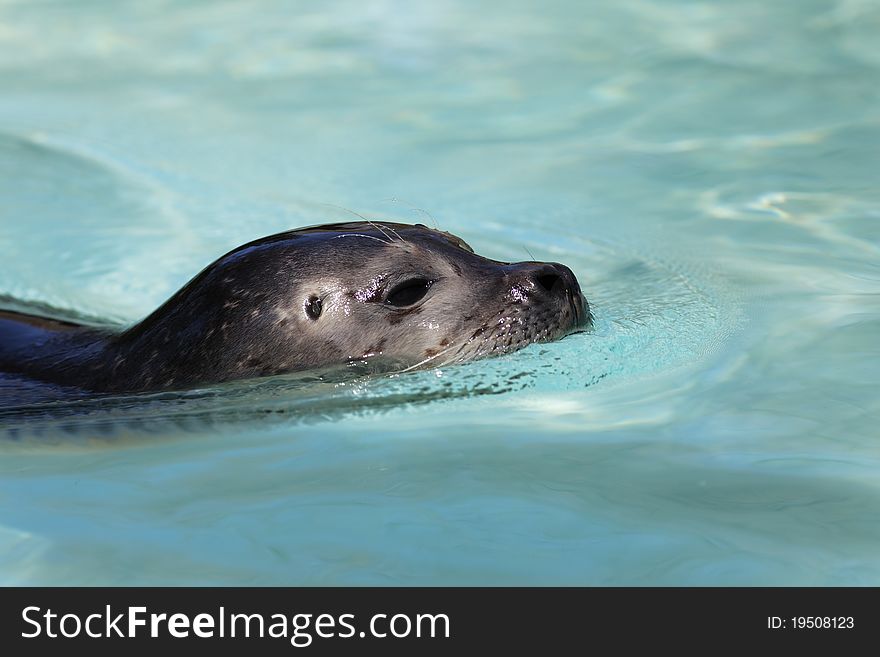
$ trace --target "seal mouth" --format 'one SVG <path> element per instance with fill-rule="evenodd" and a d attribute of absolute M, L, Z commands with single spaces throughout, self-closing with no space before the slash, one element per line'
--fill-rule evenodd
<path fill-rule="evenodd" d="M 573 332 L 586 330 L 592 327 L 593 323 L 593 319 L 589 304 L 583 294 L 579 291 L 571 291 L 569 295 L 569 302 L 573 315 L 574 319 L 572 328 Z"/>

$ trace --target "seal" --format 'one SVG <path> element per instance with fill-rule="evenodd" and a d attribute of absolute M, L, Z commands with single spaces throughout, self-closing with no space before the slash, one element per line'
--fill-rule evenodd
<path fill-rule="evenodd" d="M 121 331 L 10 311 L 0 311 L 0 371 L 93 391 L 114 393 L 180 389 L 235 380 L 358 363 L 370 363 L 387 372 L 455 363 L 511 352 L 534 342 L 551 341 L 591 325 L 590 309 L 574 274 L 564 264 L 536 262 L 505 263 L 478 256 L 460 237 L 419 224 L 365 222 L 319 225 L 280 233 L 242 245 L 213 262 L 143 321 Z"/>

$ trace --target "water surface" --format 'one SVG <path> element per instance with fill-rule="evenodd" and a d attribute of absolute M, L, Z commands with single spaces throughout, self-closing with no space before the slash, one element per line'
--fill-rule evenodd
<path fill-rule="evenodd" d="M 0 298 L 57 307 L 79 316 L 123 324 L 139 320 L 218 255 L 250 239 L 298 226 L 348 219 L 344 207 L 372 217 L 432 224 L 462 236 L 483 256 L 563 261 L 576 272 L 596 314 L 596 330 L 492 360 L 392 377 L 365 377 L 342 385 L 284 377 L 168 394 L 96 398 L 0 378 L 0 582 L 23 584 L 873 584 L 880 584 L 880 400 L 880 195 L 876 173 L 880 167 L 880 4 L 870 0 L 782 2 L 549 2 L 414 2 L 190 3 L 168 0 L 133 3 L 0 1 Z"/>

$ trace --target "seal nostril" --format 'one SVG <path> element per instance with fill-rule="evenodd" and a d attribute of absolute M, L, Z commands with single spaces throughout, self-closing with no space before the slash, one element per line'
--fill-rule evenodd
<path fill-rule="evenodd" d="M 557 285 L 561 283 L 561 277 L 557 274 L 548 274 L 537 275 L 536 280 L 537 284 L 547 292 L 552 292 Z"/>

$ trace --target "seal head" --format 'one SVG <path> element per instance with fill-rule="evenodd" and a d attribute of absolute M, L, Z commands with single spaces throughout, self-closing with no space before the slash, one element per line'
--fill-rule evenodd
<path fill-rule="evenodd" d="M 573 272 L 562 264 L 533 262 L 506 263 L 480 257 L 459 237 L 418 224 L 358 222 L 317 226 L 280 233 L 241 246 L 211 264 L 145 320 L 120 333 L 67 325 L 52 331 L 31 322 L 17 334 L 18 353 L 0 347 L 0 368 L 101 391 L 134 391 L 176 388 L 360 362 L 371 362 L 383 369 L 405 369 L 455 363 L 513 351 L 530 343 L 554 340 L 591 324 L 589 308 Z M 29 341 L 26 331 L 50 333 Z M 4 332 L 0 317 L 0 344 Z"/>

